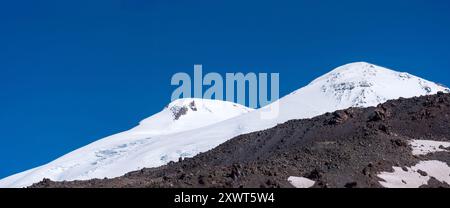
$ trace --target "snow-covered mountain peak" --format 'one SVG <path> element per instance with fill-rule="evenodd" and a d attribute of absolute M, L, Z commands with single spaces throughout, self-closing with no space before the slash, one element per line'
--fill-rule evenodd
<path fill-rule="evenodd" d="M 358 72 L 371 71 L 369 70 L 376 71 L 392 71 L 392 70 L 382 67 L 366 62 L 352 62 L 354 63 L 349 63 L 338 67 L 332 70 L 331 72 L 337 73 L 338 72 L 342 72 L 340 73 L 347 72 Z"/>
<path fill-rule="evenodd" d="M 134 129 L 138 132 L 148 133 L 152 132 L 160 134 L 173 133 L 197 128 L 205 126 L 247 113 L 253 110 L 253 109 L 234 103 L 226 101 L 202 99 L 196 98 L 185 98 L 176 100 L 167 105 L 162 111 L 140 122 L 140 125 Z"/>
<path fill-rule="evenodd" d="M 309 84 L 307 87 L 316 88 L 320 88 L 321 93 L 325 94 L 326 97 L 334 98 L 337 105 L 342 105 L 354 107 L 366 107 L 375 105 L 386 101 L 390 99 L 395 99 L 400 96 L 405 97 L 434 94 L 439 91 L 450 92 L 447 88 L 441 86 L 434 83 L 404 72 L 398 72 L 379 66 L 365 62 L 356 62 L 341 66 L 318 78 Z"/>
<path fill-rule="evenodd" d="M 341 66 L 318 78 L 309 84 L 261 109 L 254 110 L 238 104 L 224 101 L 195 99 L 191 98 L 176 100 L 172 102 L 160 112 L 140 122 L 138 126 L 130 130 L 104 138 L 65 155 L 45 165 L 0 180 L 0 187 L 25 187 L 46 178 L 57 181 L 68 180 L 78 180 L 95 178 L 114 177 L 145 167 L 154 167 L 166 164 L 171 161 L 176 161 L 180 158 L 191 157 L 201 152 L 207 151 L 238 135 L 270 128 L 278 124 L 294 119 L 311 118 L 325 113 L 352 107 L 360 107 L 375 106 L 388 100 L 402 97 L 406 98 L 436 93 L 440 91 L 449 92 L 448 88 L 442 86 L 407 73 L 397 72 L 386 68 L 363 62 L 358 62 Z M 274 116 L 267 116 L 267 109 L 274 109 Z"/>
<path fill-rule="evenodd" d="M 310 85 L 318 84 L 323 84 L 323 82 L 329 83 L 333 83 L 351 81 L 369 81 L 378 75 L 389 74 L 396 74 L 394 73 L 402 74 L 405 78 L 410 76 L 409 74 L 405 73 L 396 72 L 392 70 L 372 64 L 365 62 L 354 62 L 356 63 L 351 63 L 338 67 L 327 73 L 319 77 L 310 83 Z"/>
<path fill-rule="evenodd" d="M 141 121 L 138 126 L 126 131 L 106 137 L 69 153 L 43 166 L 20 173 L 0 180 L 0 187 L 22 187 L 27 186 L 44 178 L 48 178 L 59 181 L 66 180 L 79 180 L 95 178 L 114 177 L 122 175 L 127 172 L 145 167 L 152 167 L 165 164 L 174 158 L 183 157 L 189 157 L 195 155 L 198 151 L 183 151 L 180 147 L 187 145 L 183 142 L 189 142 L 192 137 L 188 136 L 177 141 L 170 140 L 170 135 L 183 135 L 184 132 L 191 132 L 201 128 L 207 128 L 211 125 L 246 114 L 254 110 L 238 104 L 226 101 L 189 98 L 174 101 L 169 104 L 161 111 L 148 118 Z M 173 148 L 177 149 L 176 153 L 171 154 Z M 184 143 L 179 147 L 177 143 Z M 143 147 L 151 148 L 151 150 L 147 150 Z M 152 148 L 154 147 L 159 147 L 162 149 Z M 143 154 L 147 155 L 142 157 Z"/>
<path fill-rule="evenodd" d="M 227 117 L 233 117 L 240 114 L 250 112 L 252 109 L 246 107 L 239 104 L 234 103 L 226 101 L 214 100 L 203 99 L 195 98 L 182 98 L 184 99 L 179 99 L 172 102 L 164 108 L 172 112 L 173 120 L 178 120 L 185 115 L 189 113 L 194 113 L 198 112 L 200 113 L 207 112 L 211 114 L 215 114 L 218 113 L 222 116 Z M 228 111 L 226 112 L 232 114 L 223 115 L 223 110 Z"/>

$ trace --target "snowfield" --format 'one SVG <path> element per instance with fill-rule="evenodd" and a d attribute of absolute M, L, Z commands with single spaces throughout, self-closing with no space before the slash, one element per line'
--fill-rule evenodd
<path fill-rule="evenodd" d="M 445 182 L 450 185 L 450 167 L 445 163 L 440 161 L 434 160 L 429 161 L 422 161 L 412 167 L 407 167 L 405 171 L 400 167 L 393 167 L 394 172 L 382 172 L 377 176 L 385 181 L 380 181 L 380 183 L 383 187 L 390 188 L 418 188 L 423 185 L 427 185 L 429 181 L 432 177 L 441 182 Z M 422 175 L 419 171 L 422 171 L 427 174 Z"/>
<path fill-rule="evenodd" d="M 429 140 L 412 140 L 410 143 L 410 144 L 413 149 L 412 153 L 414 154 L 412 155 L 425 155 L 431 153 L 442 151 L 449 151 L 445 149 L 442 148 L 446 148 L 450 147 L 450 142 L 446 142 Z"/>
<path fill-rule="evenodd" d="M 48 164 L 8 177 L 0 181 L 0 187 L 24 187 L 46 178 L 59 181 L 68 180 L 79 180 L 95 178 L 108 178 L 120 176 L 132 170 L 136 170 L 145 167 L 159 166 L 164 164 L 179 157 L 185 157 L 192 156 L 196 154 L 195 150 L 184 149 L 171 140 L 165 140 L 164 136 L 199 128 L 250 112 L 254 110 L 241 105 L 224 101 L 197 99 L 190 98 L 173 101 L 160 112 L 140 122 L 138 126 L 130 130 L 116 134 L 94 142 L 86 146 L 69 153 Z M 153 149 L 154 151 L 146 153 L 144 147 Z M 180 143 L 183 145 L 187 143 Z"/>
<path fill-rule="evenodd" d="M 363 62 L 356 62 L 339 67 L 315 80 L 305 87 L 301 88 L 271 104 L 257 110 L 253 110 L 237 104 L 221 101 L 193 99 L 184 99 L 172 102 L 169 106 L 159 113 L 143 121 L 135 128 L 97 141 L 63 156 L 45 165 L 0 180 L 0 187 L 21 187 L 28 186 L 45 178 L 57 181 L 70 180 L 79 180 L 120 176 L 128 172 L 138 170 L 145 167 L 157 167 L 184 157 L 192 157 L 201 152 L 207 151 L 238 135 L 266 129 L 293 119 L 309 118 L 326 113 L 351 107 L 364 107 L 375 106 L 388 100 L 402 97 L 407 98 L 416 96 L 434 94 L 439 91 L 450 92 L 450 90 L 437 84 L 406 73 L 393 71 L 389 69 Z M 270 109 L 278 109 L 277 114 L 268 114 Z"/>
<path fill-rule="evenodd" d="M 427 185 L 429 181 L 432 177 L 441 182 L 445 182 L 450 185 L 450 168 L 445 162 L 434 160 L 429 161 L 422 161 L 412 167 L 405 167 L 405 169 L 398 167 L 393 167 L 394 172 L 382 172 L 377 176 L 385 181 L 380 181 L 380 183 L 383 187 L 390 188 L 417 188 L 423 185 Z M 448 151 L 441 148 L 442 147 L 446 148 L 450 147 L 450 142 L 445 142 L 429 140 L 412 140 L 410 143 L 412 150 L 413 155 L 424 155 L 437 152 Z M 423 171 L 421 175 L 419 171 Z"/>

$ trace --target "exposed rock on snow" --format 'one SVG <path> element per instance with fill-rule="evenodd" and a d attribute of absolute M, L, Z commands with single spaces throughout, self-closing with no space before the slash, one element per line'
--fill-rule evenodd
<path fill-rule="evenodd" d="M 432 177 L 441 182 L 446 182 L 444 183 L 450 184 L 450 168 L 446 163 L 439 161 L 434 160 L 430 161 L 421 161 L 416 165 L 412 167 L 403 168 L 399 167 L 393 167 L 394 172 L 382 172 L 377 176 L 385 181 L 380 181 L 381 185 L 387 188 L 419 188 L 420 186 L 427 185 L 429 181 Z"/>
<path fill-rule="evenodd" d="M 311 188 L 345 188 L 382 187 L 382 183 L 387 187 L 449 187 L 448 180 L 450 158 L 448 152 L 439 151 L 425 155 L 413 155 L 409 144 L 412 138 L 432 138 L 443 141 L 450 141 L 450 116 L 444 116 L 450 112 L 450 95 L 440 93 L 436 95 L 394 100 L 389 101 L 376 107 L 364 108 L 352 108 L 322 115 L 309 119 L 292 120 L 266 130 L 238 136 L 209 151 L 199 154 L 192 158 L 186 158 L 180 162 L 154 168 L 147 168 L 129 173 L 123 176 L 111 179 L 64 182 L 43 181 L 31 187 L 231 187 L 247 187 L 251 188 L 264 187 L 293 187 L 287 179 L 291 176 L 303 176 L 316 182 Z M 376 112 L 384 112 L 383 119 L 371 119 Z M 376 176 L 380 174 L 387 180 L 380 183 L 381 178 Z M 427 112 L 428 116 L 418 119 L 423 112 Z M 329 122 L 344 117 L 340 122 Z M 393 172 L 392 166 L 397 167 Z"/>
<path fill-rule="evenodd" d="M 442 151 L 448 151 L 448 149 L 445 149 L 450 147 L 450 142 L 437 141 L 429 140 L 412 140 L 410 143 L 411 146 L 413 150 L 412 151 L 413 154 L 416 155 L 425 155 L 431 153 Z"/>
<path fill-rule="evenodd" d="M 128 131 L 104 138 L 63 156 L 45 165 L 0 180 L 0 187 L 20 187 L 30 185 L 45 178 L 58 181 L 65 180 L 75 180 L 95 178 L 114 177 L 145 167 L 157 167 L 182 158 L 191 157 L 201 152 L 207 151 L 239 135 L 271 128 L 279 124 L 294 119 L 311 118 L 325 113 L 352 107 L 362 107 L 375 106 L 390 99 L 405 98 L 436 93 L 447 89 L 434 83 L 406 73 L 397 72 L 386 68 L 363 62 L 358 62 L 341 66 L 318 78 L 306 86 L 265 107 L 253 111 L 237 104 L 227 102 L 191 99 L 184 99 L 172 102 L 169 106 L 162 111 L 144 120 L 136 127 Z M 264 117 L 268 109 L 279 109 L 278 114 L 272 118 Z M 343 117 L 335 119 L 337 123 L 342 122 L 347 118 Z"/>
<path fill-rule="evenodd" d="M 381 185 L 388 188 L 417 188 L 424 185 L 427 185 L 430 179 L 433 178 L 441 182 L 446 182 L 444 183 L 450 184 L 450 167 L 444 162 L 436 160 L 431 160 L 429 161 L 421 161 L 413 167 L 393 167 L 394 172 L 383 172 L 377 175 L 385 181 L 380 181 Z M 437 141 L 429 140 L 413 140 L 409 142 L 412 149 L 412 155 L 425 155 L 433 153 L 440 152 L 448 151 L 446 148 L 450 147 L 450 142 Z"/>

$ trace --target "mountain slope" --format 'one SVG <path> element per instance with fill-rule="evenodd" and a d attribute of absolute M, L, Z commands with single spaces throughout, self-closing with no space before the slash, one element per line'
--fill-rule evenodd
<path fill-rule="evenodd" d="M 162 111 L 140 122 L 140 125 L 131 130 L 135 133 L 160 135 L 165 134 L 171 134 L 194 129 L 206 126 L 244 114 L 252 111 L 253 110 L 244 106 L 230 102 L 213 100 L 187 98 L 173 101 Z"/>
<path fill-rule="evenodd" d="M 149 124 L 158 126 L 158 132 L 165 132 L 159 135 L 152 132 L 142 133 L 144 128 L 139 128 L 114 136 L 96 142 L 62 157 L 47 165 L 9 177 L 0 181 L 0 187 L 11 186 L 15 187 L 27 185 L 40 180 L 45 177 L 54 180 L 69 180 L 120 176 L 124 173 L 146 167 L 155 167 L 166 164 L 170 161 L 176 161 L 181 157 L 191 157 L 201 152 L 205 152 L 234 137 L 243 134 L 270 128 L 278 124 L 294 119 L 308 118 L 350 107 L 362 107 L 375 106 L 390 99 L 404 98 L 423 95 L 434 94 L 441 90 L 449 93 L 449 89 L 406 73 L 397 72 L 368 63 L 358 62 L 339 67 L 315 80 L 308 85 L 263 108 L 209 125 L 194 125 L 200 128 L 184 129 L 183 124 L 172 128 L 181 130 L 167 131 L 166 125 L 158 119 L 142 122 L 142 125 Z M 267 113 L 272 109 L 278 109 L 277 114 L 273 115 Z M 101 158 L 107 158 L 107 162 L 103 162 Z M 92 162 L 86 158 L 95 158 Z M 112 140 L 114 145 L 108 145 Z M 96 162 L 100 159 L 101 164 Z M 126 146 L 126 150 L 121 149 Z"/>
<path fill-rule="evenodd" d="M 209 187 L 296 187 L 300 188 L 319 187 L 450 187 L 450 97 L 450 93 L 389 101 L 376 107 L 362 108 L 351 108 L 326 114 L 309 119 L 292 120 L 270 129 L 238 136 L 209 151 L 176 163 L 171 163 L 165 166 L 132 172 L 114 179 L 67 182 L 55 183 L 46 179 L 32 187 Z"/>
<path fill-rule="evenodd" d="M 152 140 L 153 137 L 181 132 L 206 126 L 237 116 L 250 112 L 254 110 L 231 102 L 212 100 L 188 98 L 174 101 L 169 104 L 160 112 L 140 122 L 140 124 L 134 128 L 99 140 L 67 154 L 45 165 L 0 180 L 0 187 L 23 187 L 31 184 L 44 178 L 49 178 L 53 180 L 75 180 L 110 177 L 120 176 L 130 170 L 134 170 L 148 166 L 161 165 L 167 162 L 162 158 L 155 162 L 143 160 L 145 158 L 133 158 L 126 161 L 135 151 L 139 150 L 142 145 L 150 143 L 155 143 L 163 148 L 163 146 Z M 118 169 L 111 171 L 108 167 L 112 166 L 118 161 L 122 161 L 123 166 Z M 180 152 L 181 156 L 189 156 L 189 152 Z M 164 145 L 176 147 L 176 143 L 167 143 Z M 160 154 L 164 154 L 164 149 L 160 149 Z"/>

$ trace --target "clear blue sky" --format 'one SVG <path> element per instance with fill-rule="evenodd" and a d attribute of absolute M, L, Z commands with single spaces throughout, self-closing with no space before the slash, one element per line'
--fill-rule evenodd
<path fill-rule="evenodd" d="M 355 0 L 289 1 L 195 1 L 138 0 L 120 1 L 28 1 L 18 0 L 0 2 L 0 177 L 41 165 L 75 149 L 103 137 L 132 127 L 142 119 L 157 112 L 170 101 L 170 95 L 174 87 L 169 85 L 172 74 L 181 71 L 192 72 L 194 64 L 203 64 L 204 72 L 280 72 L 281 96 L 306 84 L 311 80 L 337 66 L 353 61 L 365 61 L 414 74 L 446 85 L 450 85 L 450 4 L 448 0 L 379 0 L 367 1 Z"/>

